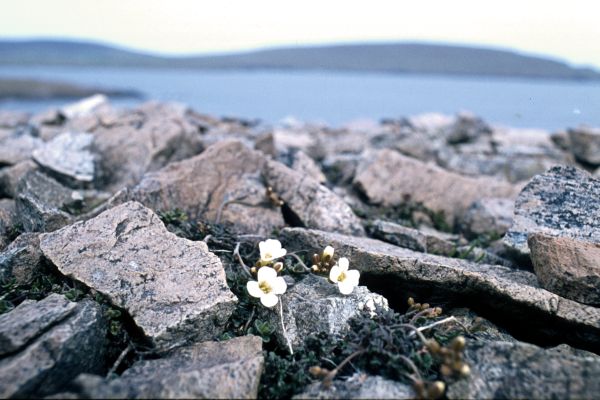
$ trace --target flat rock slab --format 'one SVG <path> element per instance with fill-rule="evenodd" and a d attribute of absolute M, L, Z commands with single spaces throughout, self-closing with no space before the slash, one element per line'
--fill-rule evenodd
<path fill-rule="evenodd" d="M 4 136 L 0 136 L 0 148 L 3 150 L 0 153 L 0 166 L 5 165 L 13 165 L 30 158 L 33 151 L 38 148 L 42 147 L 44 143 L 41 139 L 33 136 L 26 132 L 17 132 Z"/>
<path fill-rule="evenodd" d="M 397 293 L 403 284 L 406 288 L 424 288 L 431 296 L 431 291 L 442 300 L 458 299 L 462 302 L 469 301 L 475 308 L 482 308 L 495 314 L 509 316 L 514 323 L 519 323 L 533 331 L 576 344 L 600 349 L 600 309 L 566 299 L 541 288 L 535 275 L 529 272 L 496 265 L 478 264 L 462 260 L 420 253 L 398 247 L 376 240 L 298 228 L 287 228 L 281 231 L 282 242 L 289 251 L 300 249 L 319 249 L 329 245 L 333 246 L 340 257 L 348 257 L 352 266 L 363 273 L 362 280 L 369 280 L 373 283 L 378 282 L 393 294 Z"/>
<path fill-rule="evenodd" d="M 291 212 L 302 226 L 323 230 L 363 236 L 364 230 L 359 220 L 348 205 L 339 197 L 310 175 L 295 171 L 278 162 L 270 160 L 266 163 L 264 176 L 267 182 L 285 203 L 285 207 Z"/>
<path fill-rule="evenodd" d="M 468 341 L 464 356 L 471 370 L 469 377 L 457 381 L 449 386 L 446 394 L 449 399 L 463 399 L 467 398 L 490 399 L 500 398 L 511 399 L 575 399 L 596 399 L 600 390 L 600 357 L 592 353 L 576 350 L 566 345 L 545 349 L 530 344 L 517 342 L 472 342 Z"/>
<path fill-rule="evenodd" d="M 538 233 L 530 236 L 528 242 L 531 252 L 531 256 L 535 272 L 543 286 L 547 289 L 562 296 L 582 303 L 600 306 L 600 243 L 591 243 L 566 237 L 553 237 Z"/>
<path fill-rule="evenodd" d="M 86 398 L 190 398 L 249 399 L 256 398 L 264 361 L 262 353 L 262 340 L 255 336 L 244 336 L 221 342 L 206 342 L 176 350 L 163 359 L 139 361 L 126 371 L 118 378 L 107 381 L 100 377 L 89 375 L 81 375 L 72 383 L 77 389 L 77 397 Z"/>
<path fill-rule="evenodd" d="M 380 376 L 371 376 L 357 373 L 345 380 L 334 379 L 331 387 L 325 388 L 320 381 L 311 384 L 301 393 L 294 396 L 293 399 L 416 399 L 416 394 L 412 387 L 406 384 L 384 378 Z"/>
<path fill-rule="evenodd" d="M 336 285 L 329 282 L 326 277 L 317 276 L 310 274 L 301 281 L 292 286 L 282 298 L 283 316 L 287 337 L 283 332 L 279 319 L 278 306 L 272 309 L 261 308 L 261 315 L 264 320 L 269 320 L 272 327 L 276 327 L 276 337 L 281 347 L 287 348 L 288 344 L 287 339 L 295 347 L 301 344 L 308 335 L 319 332 L 325 332 L 331 335 L 338 334 L 349 328 L 348 322 L 351 318 L 359 315 L 364 311 L 375 312 L 376 307 L 388 308 L 388 302 L 383 296 L 371 292 L 364 286 L 355 287 L 351 295 L 344 295 L 340 293 Z M 351 264 L 350 268 L 355 269 Z"/>
<path fill-rule="evenodd" d="M 193 218 L 201 218 L 211 221 L 217 221 L 228 224 L 237 232 L 269 235 L 273 229 L 285 225 L 279 206 L 270 204 L 261 175 L 266 160 L 262 153 L 250 149 L 239 141 L 227 140 L 213 145 L 197 156 L 180 162 L 171 163 L 160 171 L 147 174 L 133 192 L 132 198 L 155 210 L 167 210 L 178 208 L 184 211 Z"/>
<path fill-rule="evenodd" d="M 380 220 L 374 220 L 370 228 L 371 234 L 376 238 L 398 246 L 421 252 L 444 255 L 449 255 L 456 252 L 457 246 L 463 244 L 458 236 L 432 230 L 421 230 L 397 224 L 392 222 Z"/>
<path fill-rule="evenodd" d="M 66 183 L 77 186 L 91 183 L 94 179 L 94 166 L 95 158 L 90 149 L 93 142 L 94 136 L 88 133 L 79 133 L 67 132 L 57 136 L 40 148 L 33 151 L 33 159 L 47 171 Z"/>
<path fill-rule="evenodd" d="M 113 304 L 126 310 L 146 335 L 158 345 L 185 339 L 206 340 L 218 335 L 233 310 L 236 299 L 227 286 L 223 267 L 218 257 L 211 253 L 204 242 L 193 242 L 176 236 L 168 231 L 155 213 L 136 202 L 128 202 L 104 212 L 90 220 L 73 224 L 55 232 L 41 236 L 41 251 L 64 274 L 107 296 Z"/>
<path fill-rule="evenodd" d="M 534 233 L 541 233 L 552 236 L 562 236 L 600 244 L 600 179 L 592 178 L 590 174 L 574 167 L 564 166 L 555 166 L 543 174 L 535 176 L 523 189 L 517 198 L 515 204 L 515 213 L 512 226 L 507 233 L 504 240 L 508 245 L 524 253 L 529 254 L 529 248 L 527 244 L 528 235 Z"/>
<path fill-rule="evenodd" d="M 91 300 L 85 300 L 79 303 L 71 303 L 63 295 L 52 295 L 38 302 L 23 304 L 2 316 L 0 337 L 3 349 L 10 352 L 0 359 L 0 397 L 5 398 L 9 397 L 20 398 L 41 397 L 52 394 L 57 391 L 82 372 L 100 373 L 105 366 L 106 336 L 107 324 L 100 306 Z"/>
<path fill-rule="evenodd" d="M 488 197 L 505 198 L 513 198 L 517 196 L 518 190 L 516 186 L 490 177 L 482 178 L 468 177 L 446 171 L 440 168 L 403 155 L 395 151 L 385 149 L 366 154 L 364 160 L 358 165 L 354 184 L 367 198 L 371 203 L 383 206 L 396 206 L 406 204 L 419 204 L 433 213 L 442 216 L 448 225 L 452 226 L 459 221 L 470 206 L 477 200 Z"/>

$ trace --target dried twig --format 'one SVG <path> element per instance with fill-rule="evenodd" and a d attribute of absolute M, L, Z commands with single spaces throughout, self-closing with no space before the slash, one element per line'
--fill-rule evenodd
<path fill-rule="evenodd" d="M 118 368 L 124 359 L 131 350 L 133 350 L 133 346 L 131 342 L 129 342 L 128 346 L 123 350 L 109 371 L 106 376 L 107 380 L 113 373 L 115 373 Z"/>
<path fill-rule="evenodd" d="M 291 256 L 296 259 L 305 272 L 311 272 L 311 271 L 304 263 L 301 258 L 294 253 L 288 253 L 289 256 Z"/>
<path fill-rule="evenodd" d="M 279 301 L 279 312 L 281 324 L 284 336 L 288 345 L 289 350 L 291 355 L 293 355 L 293 349 L 291 344 L 287 335 L 287 333 L 283 319 L 283 313 L 282 300 L 280 296 Z"/>
<path fill-rule="evenodd" d="M 326 387 L 329 387 L 337 374 L 344 366 L 354 358 L 366 352 L 366 350 L 362 349 L 351 354 L 347 357 L 335 368 L 329 372 L 327 374 L 323 380 L 322 384 Z"/>
<path fill-rule="evenodd" d="M 418 333 L 419 332 L 422 332 L 426 330 L 434 327 L 448 322 L 455 321 L 456 323 L 456 319 L 453 315 L 442 320 L 434 322 L 434 323 L 424 326 L 417 328 Z"/>
<path fill-rule="evenodd" d="M 233 254 L 238 260 L 243 269 L 250 278 L 254 278 L 253 277 L 248 267 L 244 262 L 239 252 L 240 244 L 238 241 L 234 250 Z"/>

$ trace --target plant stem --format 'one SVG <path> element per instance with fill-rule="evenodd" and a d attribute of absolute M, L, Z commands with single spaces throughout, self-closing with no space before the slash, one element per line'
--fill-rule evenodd
<path fill-rule="evenodd" d="M 283 311 L 282 300 L 280 296 L 279 301 L 279 310 L 280 320 L 284 336 L 288 345 L 289 350 L 291 355 L 293 355 L 293 349 L 291 344 L 287 335 L 287 333 L 283 319 Z"/>
<path fill-rule="evenodd" d="M 251 274 L 249 269 L 243 261 L 239 252 L 240 242 L 237 242 L 236 246 L 233 253 L 237 258 L 240 264 L 247 275 L 251 278 L 253 278 L 252 274 Z"/>
<path fill-rule="evenodd" d="M 451 316 L 444 319 L 422 327 L 417 328 L 418 333 L 419 332 L 422 332 L 433 327 L 449 322 L 454 321 L 456 321 L 456 318 L 453 316 Z"/>

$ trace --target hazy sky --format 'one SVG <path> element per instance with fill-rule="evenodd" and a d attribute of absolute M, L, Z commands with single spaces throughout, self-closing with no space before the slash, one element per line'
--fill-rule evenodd
<path fill-rule="evenodd" d="M 315 0 L 290 1 L 280 0 L 231 0 L 209 1 L 175 0 L 160 1 L 156 0 L 2 0 L 0 10 L 0 37 L 55 37 L 99 40 L 139 49 L 175 54 L 226 51 L 284 45 L 342 42 L 407 40 L 482 45 L 506 47 L 534 53 L 551 55 L 574 63 L 600 66 L 600 3 L 595 0 L 509 0 L 494 1 L 476 0 L 387 0 Z"/>

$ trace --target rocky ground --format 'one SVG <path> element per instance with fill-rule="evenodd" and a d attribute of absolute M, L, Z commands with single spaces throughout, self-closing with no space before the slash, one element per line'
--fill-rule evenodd
<path fill-rule="evenodd" d="M 117 109 L 97 98 L 35 115 L 0 111 L 0 397 L 101 398 L 187 397 L 230 398 L 596 398 L 600 392 L 600 203 L 600 130 L 582 126 L 557 133 L 492 127 L 473 115 L 447 116 L 432 114 L 340 128 L 297 123 L 268 126 L 252 121 L 207 116 L 177 104 L 148 103 L 131 110 Z M 278 238 L 287 250 L 281 273 L 288 285 L 276 308 L 265 308 L 245 290 L 251 267 L 259 257 L 258 242 Z M 313 263 L 326 272 L 342 256 L 360 273 L 360 286 L 344 296 L 326 278 L 310 271 Z M 327 245 L 336 249 L 330 265 L 322 252 Z"/>

